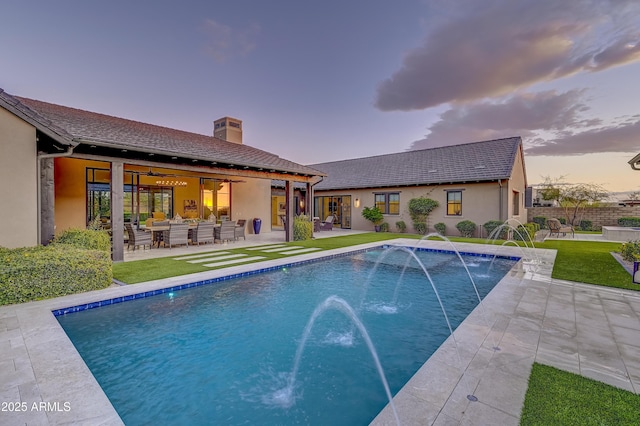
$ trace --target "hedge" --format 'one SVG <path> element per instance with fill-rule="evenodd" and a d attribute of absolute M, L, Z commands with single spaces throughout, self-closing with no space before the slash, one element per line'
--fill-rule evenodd
<path fill-rule="evenodd" d="M 70 244 L 51 244 L 53 245 L 13 249 L 0 248 L 0 305 L 19 303 L 106 288 L 112 283 L 112 264 L 109 252 L 102 250 L 87 250 L 75 247 Z"/>
<path fill-rule="evenodd" d="M 111 248 L 111 242 L 109 234 L 105 231 L 101 230 L 77 229 L 67 229 L 59 236 L 53 239 L 53 244 L 62 244 L 76 246 L 74 247 L 90 250 L 98 250 L 110 252 Z"/>
<path fill-rule="evenodd" d="M 622 217 L 618 219 L 618 225 L 622 227 L 640 227 L 640 217 Z"/>
<path fill-rule="evenodd" d="M 441 222 L 440 222 L 434 225 L 435 230 L 440 234 L 444 236 L 446 231 L 446 224 Z"/>
<path fill-rule="evenodd" d="M 534 240 L 536 232 L 540 230 L 540 226 L 538 223 L 531 222 L 520 225 L 516 228 L 518 232 L 513 231 L 513 240 L 524 240 L 524 242 L 528 244 L 530 242 Z"/>
<path fill-rule="evenodd" d="M 490 220 L 483 224 L 483 228 L 485 229 L 488 238 L 501 239 L 506 239 L 508 231 L 507 227 L 503 227 L 500 231 L 495 234 L 497 235 L 492 235 L 496 229 L 503 225 L 505 222 L 498 220 Z"/>

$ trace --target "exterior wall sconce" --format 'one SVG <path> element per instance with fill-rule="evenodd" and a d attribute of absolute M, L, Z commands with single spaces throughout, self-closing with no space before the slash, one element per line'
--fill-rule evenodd
<path fill-rule="evenodd" d="M 354 204 L 355 208 L 359 208 L 360 206 L 360 199 L 358 198 L 356 198 L 354 202 Z"/>

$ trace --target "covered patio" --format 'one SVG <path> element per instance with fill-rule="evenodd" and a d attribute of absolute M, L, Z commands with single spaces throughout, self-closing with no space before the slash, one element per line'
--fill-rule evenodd
<path fill-rule="evenodd" d="M 36 179 L 30 184 L 22 182 L 25 187 L 32 185 L 37 191 L 35 211 L 38 243 L 46 244 L 56 235 L 69 228 L 84 228 L 94 221 L 100 221 L 113 235 L 112 257 L 114 261 L 124 261 L 125 243 L 125 222 L 140 229 L 156 214 L 167 219 L 187 219 L 194 222 L 211 219 L 216 221 L 244 219 L 247 223 L 246 232 L 250 234 L 252 219 L 261 218 L 263 233 L 271 233 L 271 183 L 273 179 L 285 181 L 285 230 L 280 236 L 284 242 L 293 239 L 293 218 L 297 207 L 294 203 L 294 184 L 305 186 L 306 200 L 301 205 L 312 206 L 313 185 L 321 180 L 324 174 L 313 169 L 284 159 L 274 154 L 243 144 L 241 121 L 227 117 L 215 121 L 215 136 L 202 135 L 10 95 L 0 90 L 0 106 L 19 119 L 10 122 L 26 130 L 24 140 L 17 138 L 11 142 L 16 146 L 32 143 L 35 148 Z M 20 242 L 17 235 L 15 245 L 29 245 Z M 226 128 L 234 132 L 220 131 Z"/>

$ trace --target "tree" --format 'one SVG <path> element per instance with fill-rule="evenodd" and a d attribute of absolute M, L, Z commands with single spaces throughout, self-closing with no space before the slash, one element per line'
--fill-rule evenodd
<path fill-rule="evenodd" d="M 567 222 L 573 225 L 580 222 L 584 212 L 584 208 L 590 206 L 595 206 L 599 203 L 607 199 L 610 195 L 602 186 L 590 183 L 588 184 L 571 184 L 563 182 L 564 177 L 554 178 L 547 176 L 538 191 L 544 200 L 555 201 L 564 209 Z"/>

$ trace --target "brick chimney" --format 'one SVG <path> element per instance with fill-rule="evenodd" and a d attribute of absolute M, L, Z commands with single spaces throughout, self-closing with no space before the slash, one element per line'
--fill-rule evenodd
<path fill-rule="evenodd" d="M 242 144 L 242 122 L 241 120 L 229 117 L 224 117 L 214 121 L 214 131 L 213 136 L 217 138 L 225 140 L 231 142 Z"/>

